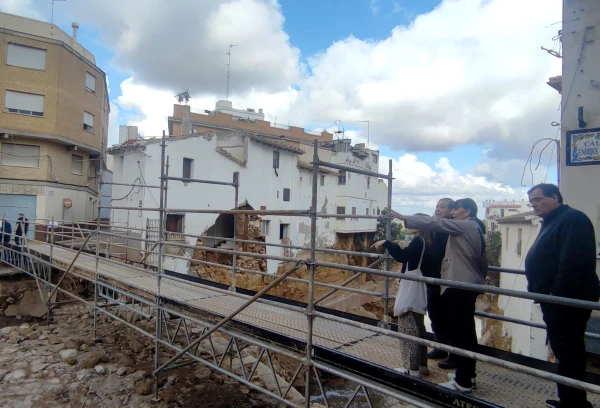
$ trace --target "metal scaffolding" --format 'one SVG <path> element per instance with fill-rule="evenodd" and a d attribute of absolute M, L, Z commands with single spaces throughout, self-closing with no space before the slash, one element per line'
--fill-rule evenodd
<path fill-rule="evenodd" d="M 99 206 L 95 228 L 83 228 L 76 222 L 59 224 L 54 220 L 30 220 L 31 224 L 43 226 L 43 239 L 33 240 L 25 239 L 22 247 L 5 247 L 0 238 L 0 252 L 3 261 L 32 276 L 36 281 L 40 295 L 47 305 L 49 321 L 59 293 L 84 303 L 93 309 L 95 334 L 100 314 L 120 322 L 154 340 L 155 398 L 159 396 L 159 376 L 169 370 L 199 362 L 287 405 L 309 407 L 316 387 L 325 405 L 329 407 L 328 396 L 323 387 L 322 372 L 354 382 L 357 388 L 345 406 L 362 397 L 370 404 L 374 391 L 418 407 L 452 406 L 456 394 L 430 384 L 417 384 L 405 375 L 388 370 L 385 380 L 369 377 L 352 368 L 329 362 L 314 353 L 320 347 L 315 338 L 315 319 L 319 318 L 336 325 L 370 333 L 366 338 L 378 335 L 387 338 L 408 340 L 542 379 L 572 386 L 596 394 L 600 393 L 599 385 L 570 379 L 553 373 L 393 331 L 388 315 L 389 301 L 395 299 L 389 292 L 391 279 L 404 279 L 485 293 L 497 294 L 600 311 L 599 303 L 446 280 L 398 274 L 390 271 L 390 255 L 319 248 L 316 243 L 317 218 L 361 218 L 386 220 L 386 238 L 391 239 L 392 220 L 387 216 L 318 213 L 317 208 L 319 167 L 326 167 L 383 179 L 388 183 L 387 208 L 391 208 L 393 175 L 391 159 L 387 175 L 319 160 L 318 141 L 313 144 L 311 205 L 309 209 L 285 210 L 257 210 L 239 209 L 240 174 L 235 171 L 231 182 L 191 179 L 169 176 L 168 140 L 163 132 L 161 143 L 160 185 L 142 184 L 104 183 L 99 179 L 98 192 L 104 184 L 160 189 L 159 207 Z M 243 240 L 237 237 L 238 215 L 281 215 L 310 218 L 310 247 Z M 233 250 L 169 241 L 166 237 L 166 212 L 217 214 L 232 214 L 234 235 L 228 238 L 197 234 L 177 234 L 187 238 L 232 241 Z M 232 255 L 232 266 L 195 259 L 195 263 L 218 267 L 231 272 L 231 283 L 228 289 L 202 286 L 165 270 L 165 258 L 191 260 L 192 256 L 166 254 L 166 246 L 183 249 L 209 251 Z M 208 184 L 234 188 L 233 209 L 169 209 L 168 204 L 169 182 Z M 381 297 L 383 312 L 377 325 L 363 323 L 317 310 L 317 305 L 338 291 Z M 304 315 L 306 320 L 294 337 L 287 338 L 264 329 L 245 332 L 238 318 L 255 304 Z M 102 223 L 99 212 L 103 209 L 159 212 L 158 239 L 148 239 L 149 229 L 115 225 Z M 263 297 L 284 280 L 308 285 L 308 298 L 305 306 L 277 302 Z M 283 274 L 275 275 L 241 267 L 238 261 L 240 256 L 294 263 Z M 238 250 L 238 245 L 244 243 L 309 251 L 308 259 L 302 261 L 290 256 L 279 256 Z M 254 295 L 242 293 L 235 282 L 238 272 L 270 277 L 272 281 Z M 81 298 L 59 286 L 68 274 L 91 282 L 95 288 L 93 300 Z M 281 388 L 273 361 L 273 354 L 279 354 L 297 362 L 296 370 L 285 388 Z M 367 268 L 318 260 L 318 252 L 361 256 L 373 259 Z M 316 281 L 315 277 L 318 267 L 332 268 L 355 273 L 339 285 Z M 196 310 L 192 301 L 217 297 L 227 298 L 231 308 L 209 312 Z M 383 277 L 383 292 L 370 291 L 348 285 L 364 274 Z M 278 389 L 269 389 L 253 381 L 258 366 L 264 359 L 271 370 Z M 155 318 L 154 332 L 149 331 L 118 315 L 123 310 L 145 319 Z M 478 311 L 477 316 L 544 329 L 545 325 Z M 290 400 L 290 391 L 302 372 L 304 376 L 304 402 Z M 254 345 L 258 356 L 250 368 L 246 367 L 242 357 L 242 345 Z M 212 341 L 217 333 L 230 339 L 221 356 L 216 351 Z M 127 251 L 142 248 L 146 245 L 142 259 L 135 265 L 128 259 Z M 95 268 L 79 266 L 78 261 L 93 254 Z M 480 406 L 498 406 L 462 394 L 462 401 L 475 401 Z M 226 369 L 224 365 L 227 355 L 231 363 L 236 355 L 240 362 L 236 368 Z M 308 268 L 308 279 L 290 276 L 303 268 Z M 57 243 L 57 238 L 70 238 L 70 250 Z M 150 254 L 157 254 L 156 266 L 144 263 Z M 315 300 L 316 287 L 331 289 Z M 502 273 L 523 274 L 524 271 L 494 268 Z M 112 251 L 115 246 L 125 251 L 125 258 Z M 201 345 L 210 351 L 205 357 L 198 351 Z M 143 281 L 144 285 L 133 288 L 131 280 Z M 174 352 L 164 360 L 160 350 Z M 140 241 L 140 248 L 129 245 L 131 240 Z M 585 333 L 588 338 L 599 339 L 599 334 Z M 142 237 L 131 236 L 130 231 L 142 232 Z M 185 345 L 176 339 L 183 335 Z"/>

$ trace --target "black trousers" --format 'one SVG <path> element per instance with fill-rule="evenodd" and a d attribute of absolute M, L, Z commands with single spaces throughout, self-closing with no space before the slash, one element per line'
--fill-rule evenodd
<path fill-rule="evenodd" d="M 446 303 L 446 317 L 448 324 L 448 333 L 451 346 L 470 351 L 476 352 L 478 345 L 474 317 L 476 299 L 479 294 L 475 292 L 464 290 L 449 288 L 444 291 L 441 297 Z M 454 355 L 457 369 L 455 376 L 455 380 L 457 384 L 463 387 L 471 387 L 471 379 L 476 376 L 476 360 L 456 355 Z"/>
<path fill-rule="evenodd" d="M 427 285 L 427 295 L 428 301 L 427 310 L 431 322 L 432 330 L 437 337 L 443 341 L 447 341 L 448 337 L 447 312 L 447 308 L 445 300 L 440 293 L 441 289 L 439 285 Z"/>
<path fill-rule="evenodd" d="M 558 374 L 564 376 L 578 380 L 585 381 L 586 371 L 586 355 L 584 337 L 587 323 L 592 311 L 588 309 L 582 309 L 559 305 L 542 303 L 541 308 L 543 315 L 543 319 L 546 324 L 548 337 L 552 350 L 558 361 Z M 565 385 L 557 384 L 558 394 L 562 406 L 584 407 L 591 406 L 587 401 L 586 392 Z"/>

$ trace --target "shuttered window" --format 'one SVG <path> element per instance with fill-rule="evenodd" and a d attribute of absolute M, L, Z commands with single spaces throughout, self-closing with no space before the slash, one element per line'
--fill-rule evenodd
<path fill-rule="evenodd" d="M 94 120 L 94 115 L 84 111 L 83 120 L 83 129 L 90 132 L 93 132 Z"/>
<path fill-rule="evenodd" d="M 10 65 L 33 69 L 45 70 L 46 66 L 46 50 L 42 49 L 25 46 L 22 45 L 9 43 L 7 49 L 7 64 Z"/>
<path fill-rule="evenodd" d="M 44 96 L 42 95 L 13 91 L 7 90 L 5 94 L 5 112 L 16 113 L 35 116 L 43 116 L 44 110 Z"/>
<path fill-rule="evenodd" d="M 8 166 L 27 167 L 31 167 L 35 168 L 39 167 L 40 155 L 40 147 L 33 145 L 27 145 L 8 143 L 2 143 L 1 147 L 0 164 Z"/>
<path fill-rule="evenodd" d="M 73 154 L 72 157 L 71 173 L 74 174 L 78 175 L 82 175 L 83 173 L 83 157 L 78 155 Z"/>
<path fill-rule="evenodd" d="M 86 72 L 85 85 L 86 90 L 95 94 L 96 90 L 96 77 L 91 74 L 88 72 Z"/>

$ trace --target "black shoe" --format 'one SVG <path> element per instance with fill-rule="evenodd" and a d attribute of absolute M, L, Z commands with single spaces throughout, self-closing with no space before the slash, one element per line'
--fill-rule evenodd
<path fill-rule="evenodd" d="M 427 354 L 427 358 L 430 359 L 438 360 L 447 358 L 448 354 L 447 352 L 441 350 L 435 349 L 434 349 L 428 353 Z"/>
<path fill-rule="evenodd" d="M 443 369 L 455 369 L 456 367 L 456 363 L 451 354 L 448 357 L 438 362 L 438 367 L 442 368 Z"/>

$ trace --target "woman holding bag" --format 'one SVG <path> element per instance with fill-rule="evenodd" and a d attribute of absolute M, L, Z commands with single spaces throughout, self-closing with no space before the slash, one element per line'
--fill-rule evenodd
<path fill-rule="evenodd" d="M 424 323 L 424 317 L 427 311 L 427 292 L 426 283 L 409 280 L 401 280 L 394 307 L 394 316 L 398 316 L 398 332 L 417 337 L 424 338 L 426 330 Z M 378 241 L 371 247 L 377 249 L 384 247 L 396 261 L 403 263 L 401 272 L 413 276 L 430 276 L 434 274 L 435 268 L 432 261 L 434 257 L 428 256 L 432 248 L 432 238 L 431 233 L 412 229 L 411 233 L 416 236 L 405 249 L 401 248 L 395 243 L 385 240 Z M 429 375 L 427 364 L 427 347 L 410 341 L 401 339 L 401 359 L 403 367 L 395 370 L 412 376 Z"/>

